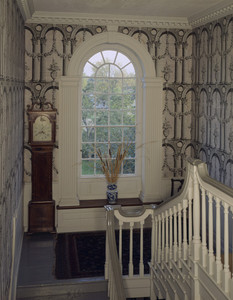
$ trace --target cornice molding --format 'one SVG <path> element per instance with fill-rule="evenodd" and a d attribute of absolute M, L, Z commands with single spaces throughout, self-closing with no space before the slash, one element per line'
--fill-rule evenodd
<path fill-rule="evenodd" d="M 28 0 L 17 0 L 17 3 L 24 18 L 25 22 L 30 23 L 66 24 L 94 25 L 107 26 L 111 25 L 118 26 L 129 26 L 143 28 L 141 27 L 174 28 L 191 29 L 205 24 L 231 14 L 233 13 L 233 7 L 232 0 L 226 0 L 208 10 L 203 11 L 188 18 L 180 17 L 147 17 L 127 15 L 123 15 L 119 16 L 115 15 L 86 14 L 76 13 L 69 13 L 43 12 L 34 10 L 33 3 Z"/>
<path fill-rule="evenodd" d="M 192 27 L 193 28 L 200 26 L 205 25 L 205 24 L 231 14 L 233 13 L 233 7 L 232 0 L 229 0 L 229 5 L 226 6 L 226 2 L 225 1 L 223 6 L 223 4 L 217 5 L 206 11 L 201 12 L 203 13 L 193 15 L 193 16 L 188 19 L 189 23 Z"/>
<path fill-rule="evenodd" d="M 27 19 L 27 23 L 41 23 L 64 24 L 70 24 L 93 25 L 100 25 L 104 26 L 113 25 L 121 26 L 144 27 L 148 27 L 171 28 L 182 28 L 189 29 L 191 28 L 188 22 L 187 18 L 177 18 L 149 17 L 133 16 L 125 15 L 121 16 L 111 15 L 98 15 L 70 13 L 50 13 L 36 11 L 31 18 Z"/>

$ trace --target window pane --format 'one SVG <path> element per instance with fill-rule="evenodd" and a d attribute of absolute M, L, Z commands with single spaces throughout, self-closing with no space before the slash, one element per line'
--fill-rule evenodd
<path fill-rule="evenodd" d="M 112 157 L 115 158 L 117 154 L 118 149 L 121 144 L 122 143 L 111 143 L 111 147 L 110 148 Z"/>
<path fill-rule="evenodd" d="M 124 130 L 123 138 L 125 142 L 129 141 L 130 142 L 135 141 L 135 127 L 125 127 Z"/>
<path fill-rule="evenodd" d="M 123 98 L 123 106 L 126 110 L 126 108 L 130 109 L 134 109 L 136 107 L 135 94 L 126 94 L 128 95 L 124 95 Z"/>
<path fill-rule="evenodd" d="M 110 98 L 110 105 L 111 109 L 122 109 L 122 96 L 120 95 L 112 95 Z"/>
<path fill-rule="evenodd" d="M 109 50 L 105 50 L 107 51 L 102 51 L 102 53 L 106 64 L 108 62 L 113 63 L 115 59 L 117 52 L 115 51 Z"/>
<path fill-rule="evenodd" d="M 99 142 L 108 142 L 108 128 L 104 127 L 97 127 L 96 130 L 96 141 Z"/>
<path fill-rule="evenodd" d="M 122 140 L 122 128 L 115 127 L 111 127 L 113 128 L 110 128 L 110 140 L 111 144 L 113 142 L 121 142 Z"/>
<path fill-rule="evenodd" d="M 82 130 L 82 141 L 85 142 L 94 142 L 94 138 L 95 128 L 93 127 L 83 127 Z"/>
<path fill-rule="evenodd" d="M 85 109 L 89 109 L 94 108 L 95 104 L 95 99 L 93 94 L 83 94 L 82 101 L 82 108 Z"/>
<path fill-rule="evenodd" d="M 128 93 L 133 94 L 135 94 L 136 90 L 136 80 L 134 79 L 124 79 L 123 82 L 123 93 L 128 94 Z"/>
<path fill-rule="evenodd" d="M 126 125 L 135 125 L 135 111 L 124 111 L 123 116 L 123 124 Z"/>
<path fill-rule="evenodd" d="M 97 160 L 96 163 L 96 174 L 100 175 L 103 174 L 102 168 L 100 160 Z"/>
<path fill-rule="evenodd" d="M 127 150 L 126 158 L 135 158 L 135 150 L 136 146 L 135 148 L 135 143 L 130 143 L 130 145 L 128 147 L 128 152 Z"/>
<path fill-rule="evenodd" d="M 110 77 L 122 77 L 122 73 L 120 69 L 116 66 L 114 65 L 110 65 Z"/>
<path fill-rule="evenodd" d="M 91 63 L 97 66 L 99 66 L 104 63 L 103 58 L 100 51 L 99 53 L 98 51 L 98 53 L 92 56 L 89 60 Z"/>
<path fill-rule="evenodd" d="M 128 64 L 130 65 L 125 66 L 122 70 L 125 77 L 135 77 L 135 70 L 132 63 Z"/>
<path fill-rule="evenodd" d="M 110 72 L 109 68 L 109 64 L 108 64 L 101 66 L 98 70 L 96 74 L 97 77 L 109 77 L 109 72 Z"/>
<path fill-rule="evenodd" d="M 109 79 L 109 93 L 116 93 L 118 94 L 122 93 L 122 79 Z"/>
<path fill-rule="evenodd" d="M 95 112 L 92 110 L 83 110 L 82 113 L 82 125 L 85 126 L 94 126 L 95 124 Z"/>
<path fill-rule="evenodd" d="M 108 109 L 109 106 L 108 101 L 108 95 L 106 94 L 97 94 L 96 97 L 96 108 L 99 109 Z"/>
<path fill-rule="evenodd" d="M 122 123 L 122 113 L 118 111 L 111 111 L 110 114 L 110 124 L 113 125 L 121 125 Z"/>
<path fill-rule="evenodd" d="M 85 76 L 94 77 L 95 75 L 96 70 L 97 70 L 94 66 L 87 62 L 83 70 L 83 76 Z"/>
<path fill-rule="evenodd" d="M 135 160 L 133 159 L 125 159 L 123 162 L 123 174 L 134 174 L 135 172 Z"/>
<path fill-rule="evenodd" d="M 96 125 L 108 125 L 108 111 L 97 111 L 96 114 Z"/>
<path fill-rule="evenodd" d="M 106 157 L 108 154 L 108 143 L 96 143 L 96 149 L 100 150 L 101 152 L 102 157 Z M 95 156 L 98 157 L 98 155 Z"/>
<path fill-rule="evenodd" d="M 83 78 L 82 87 L 82 91 L 85 92 L 89 93 L 94 91 L 94 89 L 95 79 L 93 78 Z"/>
<path fill-rule="evenodd" d="M 126 56 L 121 53 L 118 53 L 115 64 L 116 64 L 120 67 L 123 67 L 129 63 L 130 63 L 130 61 Z"/>
<path fill-rule="evenodd" d="M 97 78 L 96 81 L 96 92 L 104 93 L 108 93 L 108 80 L 106 79 L 101 79 Z"/>
<path fill-rule="evenodd" d="M 82 144 L 82 158 L 94 158 L 94 148 L 92 144 Z"/>
<path fill-rule="evenodd" d="M 82 175 L 94 175 L 94 161 L 90 160 L 83 160 L 82 163 Z"/>

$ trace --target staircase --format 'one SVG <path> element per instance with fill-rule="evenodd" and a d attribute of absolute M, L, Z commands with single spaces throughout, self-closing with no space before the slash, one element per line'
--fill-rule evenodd
<path fill-rule="evenodd" d="M 190 160 L 187 164 L 187 174 L 183 189 L 179 195 L 163 203 L 157 207 L 153 206 L 145 206 L 142 210 L 129 213 L 123 211 L 121 207 L 106 206 L 108 227 L 107 234 L 110 238 L 107 239 L 106 266 L 105 274 L 108 281 L 108 294 L 111 299 L 123 300 L 134 295 L 147 296 L 151 299 L 192 300 L 233 299 L 232 261 L 230 261 L 232 254 L 232 235 L 233 223 L 232 219 L 233 205 L 233 190 L 210 178 L 205 164 L 198 160 Z M 118 256 L 112 249 L 115 242 L 111 237 L 111 232 L 113 226 L 118 229 L 121 237 L 121 229 L 128 226 L 130 230 L 129 255 L 129 267 L 128 274 L 120 279 L 118 274 L 122 267 L 121 257 L 124 250 L 119 242 Z M 150 276 L 144 274 L 143 243 L 143 231 L 148 218 L 150 219 L 152 231 L 151 236 L 151 247 Z M 140 228 L 141 235 L 140 242 L 140 271 L 138 275 L 134 274 L 134 268 L 132 256 L 133 250 L 133 232 L 136 228 Z M 119 270 L 115 273 L 113 266 L 118 262 Z M 121 294 L 117 292 L 122 288 Z M 118 286 L 121 281 L 121 288 Z"/>
<path fill-rule="evenodd" d="M 17 300 L 34 300 L 53 299 L 106 300 L 147 299 L 154 300 L 160 299 L 173 300 L 222 300 L 233 299 L 232 258 L 233 222 L 233 190 L 210 178 L 205 164 L 198 160 L 189 160 L 187 164 L 186 178 L 182 190 L 178 195 L 157 206 L 152 204 L 129 210 L 119 206 L 106 206 L 107 229 L 106 234 L 106 249 L 105 278 L 79 279 L 71 281 L 59 281 L 59 286 L 50 278 L 46 283 L 38 282 L 32 286 L 28 286 L 18 283 Z M 151 234 L 149 249 L 151 254 L 149 260 L 145 258 L 145 247 L 149 244 L 145 241 L 146 231 L 149 227 Z M 48 252 L 45 245 L 39 243 L 42 248 L 34 254 L 45 252 L 48 257 L 48 261 L 53 261 L 53 251 Z M 123 267 L 124 253 L 128 253 L 128 266 L 127 270 Z M 127 245 L 122 237 L 126 229 L 129 233 L 128 243 Z M 138 262 L 135 264 L 135 247 L 139 248 Z M 145 270 L 149 263 L 149 273 Z M 140 235 L 136 240 L 135 232 Z M 22 250 L 26 255 L 28 251 Z"/>

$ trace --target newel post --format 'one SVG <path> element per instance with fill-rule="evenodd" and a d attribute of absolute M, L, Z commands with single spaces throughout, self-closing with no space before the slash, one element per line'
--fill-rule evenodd
<path fill-rule="evenodd" d="M 193 238 L 193 257 L 194 261 L 195 261 L 199 260 L 200 256 L 200 210 L 200 194 L 199 185 L 196 172 L 197 172 L 197 168 L 198 167 L 194 166 L 193 189 L 193 231 L 194 229 Z"/>

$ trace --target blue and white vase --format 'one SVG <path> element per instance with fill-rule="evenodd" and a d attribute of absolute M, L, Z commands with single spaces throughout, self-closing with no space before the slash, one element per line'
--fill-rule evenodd
<path fill-rule="evenodd" d="M 106 195 L 107 193 L 107 199 L 110 205 L 111 204 L 116 204 L 118 197 L 117 184 L 113 183 L 108 183 L 107 186 L 107 190 Z"/>

